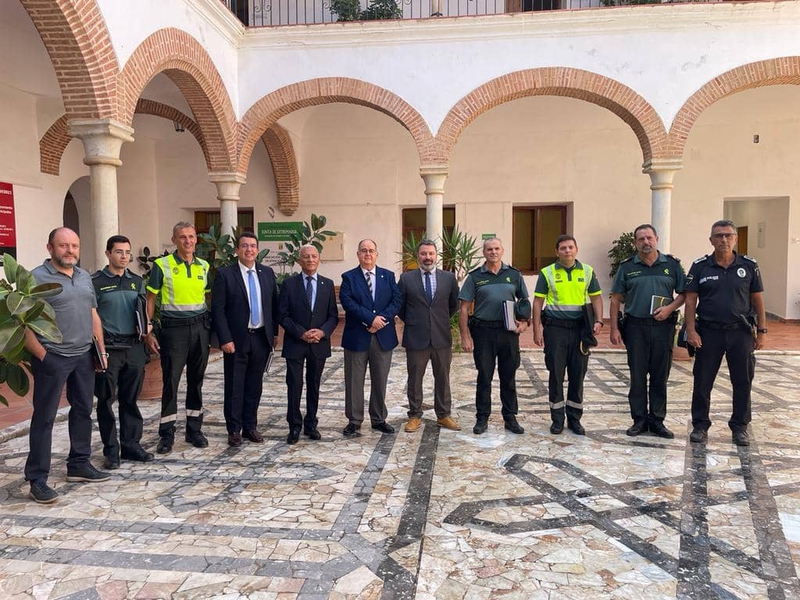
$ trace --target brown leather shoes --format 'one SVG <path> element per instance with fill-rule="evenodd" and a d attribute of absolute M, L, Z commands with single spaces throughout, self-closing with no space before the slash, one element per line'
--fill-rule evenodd
<path fill-rule="evenodd" d="M 254 443 L 263 443 L 264 439 L 262 435 L 258 431 L 254 429 L 255 430 L 244 430 L 242 436 L 248 440 Z"/>
<path fill-rule="evenodd" d="M 422 422 L 420 418 L 416 417 L 410 417 L 404 428 L 404 431 L 410 433 L 416 432 L 422 426 Z"/>
<path fill-rule="evenodd" d="M 454 420 L 451 416 L 447 416 L 436 420 L 438 426 L 447 429 L 456 431 L 460 431 L 461 428 L 458 422 Z"/>
<path fill-rule="evenodd" d="M 242 436 L 238 433 L 230 433 L 228 436 L 228 445 L 234 447 L 238 447 L 242 445 Z"/>

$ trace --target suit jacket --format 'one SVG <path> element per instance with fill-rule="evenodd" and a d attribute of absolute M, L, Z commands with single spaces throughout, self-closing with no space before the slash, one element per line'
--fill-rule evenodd
<path fill-rule="evenodd" d="M 317 274 L 317 291 L 313 312 L 307 299 L 303 272 L 288 277 L 282 284 L 279 296 L 279 321 L 285 332 L 282 353 L 282 357 L 298 359 L 304 357 L 309 348 L 317 358 L 328 358 L 331 354 L 331 343 L 330 338 L 338 323 L 339 319 L 335 296 L 334 281 Z M 300 339 L 308 329 L 322 329 L 326 336 L 318 343 L 310 344 Z"/>
<path fill-rule="evenodd" d="M 360 266 L 343 273 L 339 298 L 346 315 L 342 344 L 345 349 L 356 351 L 368 351 L 371 338 L 375 334 L 382 350 L 387 351 L 397 346 L 398 342 L 394 318 L 398 313 L 400 305 L 400 293 L 393 271 L 375 266 L 376 280 L 375 301 L 371 296 L 362 270 Z M 367 331 L 376 316 L 383 316 L 388 325 L 374 334 Z"/>
<path fill-rule="evenodd" d="M 247 330 L 249 322 L 250 310 L 247 291 L 238 262 L 221 268 L 217 271 L 212 290 L 212 321 L 220 346 L 233 341 L 236 346 L 244 347 L 248 336 Z M 264 324 L 268 342 L 272 348 L 278 327 L 278 296 L 276 278 L 272 268 L 257 263 L 255 267 L 257 273 L 260 290 Z"/>
<path fill-rule="evenodd" d="M 453 273 L 437 269 L 431 276 L 436 276 L 436 289 L 432 304 L 428 303 L 420 269 L 402 273 L 398 282 L 401 293 L 401 305 L 398 317 L 405 322 L 402 345 L 407 349 L 420 350 L 431 347 L 439 348 L 452 346 L 452 338 L 450 326 L 450 317 L 458 311 L 458 286 Z"/>

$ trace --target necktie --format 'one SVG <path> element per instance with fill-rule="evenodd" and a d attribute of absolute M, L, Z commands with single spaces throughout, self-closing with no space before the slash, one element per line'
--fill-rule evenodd
<path fill-rule="evenodd" d="M 254 270 L 247 270 L 248 276 L 249 299 L 250 307 L 250 319 L 251 323 L 254 328 L 258 327 L 260 323 L 258 307 L 258 297 Z"/>
<path fill-rule="evenodd" d="M 431 273 L 426 271 L 425 274 L 425 289 L 426 295 L 429 305 L 431 305 L 433 301 L 433 296 L 431 282 Z"/>
<path fill-rule="evenodd" d="M 313 306 L 312 302 L 313 296 L 313 288 L 312 284 L 313 278 L 312 276 L 307 276 L 306 279 L 307 279 L 306 288 L 306 293 L 309 305 L 313 311 Z"/>
<path fill-rule="evenodd" d="M 371 276 L 371 272 L 367 271 L 365 274 L 366 281 L 370 296 L 374 301 L 373 285 L 372 287 Z"/>

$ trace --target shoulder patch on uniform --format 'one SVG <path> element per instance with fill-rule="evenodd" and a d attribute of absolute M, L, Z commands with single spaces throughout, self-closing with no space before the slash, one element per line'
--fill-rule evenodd
<path fill-rule="evenodd" d="M 633 259 L 635 255 L 632 255 L 627 258 L 623 259 L 619 264 L 622 264 L 630 261 L 633 260 Z"/>
<path fill-rule="evenodd" d="M 514 267 L 513 265 L 507 264 L 506 266 L 515 271 L 520 272 L 518 268 Z"/>
<path fill-rule="evenodd" d="M 92 277 L 90 278 L 95 279 L 99 277 L 102 276 L 102 272 L 103 271 L 99 270 L 97 271 L 90 276 Z"/>
<path fill-rule="evenodd" d="M 709 255 L 705 255 L 693 261 L 693 264 L 699 263 L 707 260 Z"/>
<path fill-rule="evenodd" d="M 742 255 L 742 258 L 747 260 L 755 264 L 757 264 L 757 263 L 756 259 L 750 256 L 746 255 Z"/>
<path fill-rule="evenodd" d="M 666 255 L 667 257 L 672 259 L 679 263 L 681 262 L 679 258 L 671 254 L 667 253 Z"/>
<path fill-rule="evenodd" d="M 469 272 L 471 274 L 479 272 L 481 270 L 482 266 L 479 266 Z"/>

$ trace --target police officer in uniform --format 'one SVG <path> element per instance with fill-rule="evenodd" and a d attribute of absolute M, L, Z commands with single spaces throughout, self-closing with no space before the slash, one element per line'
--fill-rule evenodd
<path fill-rule="evenodd" d="M 667 384 L 672 361 L 672 351 L 677 315 L 676 311 L 684 302 L 685 275 L 679 260 L 672 256 L 657 251 L 658 234 L 651 224 L 643 224 L 634 229 L 634 244 L 638 252 L 620 264 L 612 285 L 610 311 L 610 340 L 612 344 L 625 343 L 630 374 L 630 388 L 628 396 L 633 425 L 625 431 L 629 437 L 649 431 L 663 438 L 671 439 L 675 435 L 663 424 L 667 406 Z M 618 325 L 618 318 L 621 303 L 625 305 L 625 339 L 623 340 Z"/>
<path fill-rule="evenodd" d="M 520 363 L 519 335 L 527 329 L 530 316 L 530 306 L 527 289 L 521 273 L 513 267 L 502 262 L 504 250 L 500 238 L 485 239 L 483 245 L 484 265 L 470 272 L 459 293 L 460 306 L 459 321 L 462 348 L 466 351 L 472 351 L 478 373 L 476 388 L 476 422 L 472 433 L 479 435 L 487 431 L 491 407 L 491 387 L 496 362 L 500 381 L 500 395 L 505 429 L 517 434 L 525 433 L 516 418 L 518 410 L 515 375 Z M 507 331 L 504 325 L 503 301 L 517 301 L 515 318 L 517 326 L 515 331 Z M 469 317 L 469 307 L 474 302 L 473 316 Z"/>
<path fill-rule="evenodd" d="M 145 292 L 142 278 L 126 269 L 131 257 L 131 241 L 123 235 L 115 235 L 108 239 L 105 253 L 109 262 L 107 266 L 91 275 L 98 305 L 97 311 L 102 322 L 106 350 L 108 354 L 107 370 L 95 374 L 95 394 L 97 398 L 97 419 L 104 450 L 104 468 L 109 469 L 119 469 L 120 459 L 144 462 L 153 461 L 153 454 L 146 451 L 140 445 L 143 427 L 142 416 L 137 404 L 143 381 L 146 358 L 143 336 L 146 335 Z M 116 422 L 112 406 L 115 396 L 118 400 L 120 428 L 118 440 Z M 143 330 L 138 328 L 137 313 Z"/>
<path fill-rule="evenodd" d="M 709 415 L 711 392 L 724 354 L 727 360 L 733 391 L 733 410 L 728 423 L 731 430 L 733 443 L 740 446 L 749 446 L 747 427 L 751 419 L 751 389 L 755 365 L 753 350 L 763 348 L 766 340 L 766 314 L 762 296 L 763 286 L 758 265 L 753 258 L 736 253 L 733 249 L 737 241 L 737 231 L 734 223 L 728 220 L 719 220 L 712 225 L 710 240 L 715 252 L 695 261 L 688 273 L 686 287 L 686 319 L 687 343 L 695 348 L 694 383 L 692 398 L 692 430 L 689 441 L 696 443 L 705 443 L 711 423 Z"/>
<path fill-rule="evenodd" d="M 577 260 L 578 247 L 575 238 L 569 235 L 562 235 L 557 238 L 555 246 L 558 258 L 556 262 L 542 269 L 539 275 L 534 294 L 533 316 L 534 324 L 534 342 L 539 346 L 544 345 L 545 362 L 549 372 L 549 399 L 551 418 L 550 432 L 555 435 L 563 433 L 565 414 L 568 426 L 576 435 L 585 435 L 585 431 L 580 421 L 583 413 L 583 383 L 588 365 L 588 352 L 581 351 L 581 329 L 584 319 L 584 305 L 590 301 L 596 317 L 592 330 L 596 336 L 603 325 L 602 318 L 603 310 L 601 290 L 592 266 Z M 567 398 L 565 402 L 563 388 L 565 370 L 569 377 Z"/>
<path fill-rule="evenodd" d="M 160 454 L 170 453 L 174 442 L 175 426 L 177 418 L 177 392 L 182 371 L 185 365 L 187 376 L 186 416 L 185 440 L 198 448 L 207 447 L 208 442 L 201 430 L 203 420 L 202 385 L 209 354 L 210 316 L 206 309 L 205 295 L 209 287 L 209 263 L 194 255 L 197 239 L 195 227 L 187 222 L 178 222 L 173 229 L 172 243 L 177 246 L 174 253 L 156 260 L 147 282 L 147 311 L 149 320 L 153 318 L 157 296 L 161 303 L 161 323 L 153 323 L 157 330 L 148 335 L 147 341 L 152 351 L 160 354 L 163 374 L 162 406 L 159 430 L 160 440 L 156 450 Z"/>

